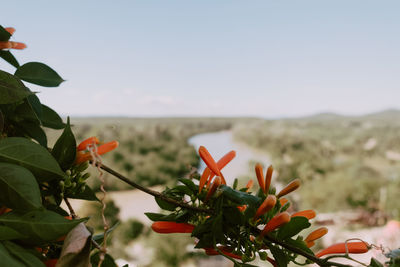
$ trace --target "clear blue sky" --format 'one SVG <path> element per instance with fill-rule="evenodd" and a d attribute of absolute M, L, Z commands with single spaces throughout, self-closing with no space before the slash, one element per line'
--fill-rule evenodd
<path fill-rule="evenodd" d="M 270 0 L 222 0 L 96 1 L 8 1 L 1 4 L 1 25 L 17 28 L 13 40 L 26 42 L 28 49 L 14 52 L 20 62 L 41 61 L 51 66 L 67 81 L 58 88 L 30 88 L 41 91 L 40 100 L 64 115 L 185 116 L 253 116 L 267 117 L 298 116 L 327 111 L 349 114 L 361 114 L 389 108 L 400 108 L 400 1 L 338 0 L 325 1 L 317 0 L 274 1 Z M 5 64 L 0 62 L 0 69 L 12 70 Z"/>

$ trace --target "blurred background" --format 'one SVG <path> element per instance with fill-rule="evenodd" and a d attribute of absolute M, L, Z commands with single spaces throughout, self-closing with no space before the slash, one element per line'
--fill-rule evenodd
<path fill-rule="evenodd" d="M 332 1 L 305 0 L 301 1 L 231 1 L 146 0 L 142 1 L 23 1 L 2 3 L 1 26 L 17 28 L 12 40 L 27 43 L 28 49 L 14 52 L 21 64 L 38 60 L 52 67 L 67 81 L 58 88 L 29 87 L 38 92 L 41 101 L 66 117 L 70 116 L 78 142 L 95 134 L 102 140 L 120 140 L 120 148 L 104 156 L 103 161 L 135 181 L 160 191 L 167 185 L 173 185 L 177 179 L 203 169 L 196 151 L 200 145 L 205 145 L 216 158 L 234 148 L 239 156 L 223 172 L 230 181 L 238 177 L 243 184 L 254 178 L 254 162 L 275 166 L 273 181 L 278 188 L 295 178 L 301 178 L 303 185 L 291 198 L 294 202 L 293 211 L 314 208 L 318 215 L 313 223 L 328 226 L 330 232 L 316 248 L 353 237 L 394 249 L 400 246 L 400 125 L 400 44 L 399 1 L 340 0 Z M 158 235 L 149 230 L 150 221 L 142 213 L 159 211 L 154 199 L 128 187 L 109 176 L 107 180 L 108 200 L 107 215 L 111 224 L 119 223 L 112 235 L 110 248 L 119 265 L 128 262 L 133 266 L 232 266 L 220 257 L 205 257 L 204 252 L 193 249 L 193 239 L 184 235 Z M 73 202 L 80 216 L 99 213 L 100 205 Z M 100 217 L 93 216 L 88 223 L 100 232 L 102 228 Z M 99 182 L 94 171 L 90 183 L 98 190 Z M 6 63 L 0 62 L 0 68 L 14 72 Z M 61 132 L 53 131 L 53 143 Z"/>

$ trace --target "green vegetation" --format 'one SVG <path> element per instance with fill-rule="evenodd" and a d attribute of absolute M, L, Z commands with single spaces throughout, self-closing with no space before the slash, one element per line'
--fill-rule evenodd
<path fill-rule="evenodd" d="M 243 141 L 258 149 L 262 150 L 271 155 L 271 161 L 278 173 L 278 179 L 283 183 L 287 183 L 294 178 L 301 178 L 305 186 L 301 186 L 300 194 L 301 198 L 300 207 L 313 207 L 320 211 L 334 211 L 359 207 L 371 214 L 378 213 L 382 217 L 382 211 L 384 216 L 400 218 L 400 206 L 397 201 L 400 178 L 400 112 L 394 111 L 387 111 L 360 117 L 344 117 L 332 114 L 323 114 L 307 118 L 259 121 L 254 121 L 250 124 L 239 124 L 234 127 L 234 135 L 237 140 Z"/>
<path fill-rule="evenodd" d="M 199 163 L 199 158 L 194 148 L 187 143 L 187 139 L 196 134 L 229 129 L 233 123 L 235 119 L 219 118 L 151 118 L 147 119 L 143 118 L 79 118 L 72 121 L 73 126 L 72 129 L 78 141 L 83 140 L 91 136 L 96 136 L 105 141 L 118 140 L 120 144 L 116 151 L 109 155 L 104 156 L 104 163 L 112 168 L 120 171 L 137 182 L 145 186 L 163 185 L 168 183 L 172 184 L 189 173 L 193 167 L 197 167 Z M 107 190 L 118 190 L 133 189 L 123 183 L 113 179 L 112 183 L 107 183 Z M 89 183 L 94 189 L 98 189 L 100 184 L 99 179 L 89 179 Z M 91 172 L 93 177 L 97 175 L 96 170 L 92 168 Z"/>

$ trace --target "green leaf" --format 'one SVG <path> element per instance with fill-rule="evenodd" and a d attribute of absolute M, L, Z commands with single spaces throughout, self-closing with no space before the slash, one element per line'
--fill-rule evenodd
<path fill-rule="evenodd" d="M 3 244 L 3 242 L 0 242 L 0 256 L 1 262 L 3 266 L 12 267 L 21 267 L 22 263 L 11 255 Z"/>
<path fill-rule="evenodd" d="M 1 25 L 0 27 L 0 41 L 8 41 L 10 39 L 11 35 L 8 31 L 6 31 Z"/>
<path fill-rule="evenodd" d="M 0 161 L 18 164 L 26 168 L 31 171 L 39 182 L 50 181 L 50 180 L 63 177 L 65 175 L 62 171 L 57 162 L 46 149 L 39 145 L 25 138 L 17 137 L 11 137 L 0 140 Z"/>
<path fill-rule="evenodd" d="M 71 129 L 70 126 L 69 116 L 67 119 L 67 124 L 63 132 L 56 142 L 53 148 L 52 153 L 53 157 L 57 160 L 62 170 L 66 170 L 70 168 L 73 164 L 76 158 L 76 141 Z"/>
<path fill-rule="evenodd" d="M 42 266 L 44 267 L 45 265 L 42 261 L 27 250 L 12 242 L 8 241 L 2 241 L 3 244 L 10 254 L 20 261 L 22 264 L 23 262 L 22 266 L 31 267 L 37 267 Z"/>
<path fill-rule="evenodd" d="M 172 192 L 176 192 L 180 195 L 182 196 L 186 194 L 186 195 L 191 196 L 193 194 L 192 190 L 191 190 L 185 185 L 178 185 L 176 186 L 172 189 L 171 190 Z"/>
<path fill-rule="evenodd" d="M 171 203 L 165 201 L 157 197 L 155 197 L 155 199 L 159 207 L 162 209 L 170 211 L 174 211 L 175 210 L 177 206 Z"/>
<path fill-rule="evenodd" d="M 99 244 L 102 244 L 104 240 L 104 232 L 101 233 L 93 236 L 92 235 L 92 239 Z M 107 235 L 116 229 L 116 227 L 121 223 L 119 222 L 115 223 L 111 228 L 109 228 L 106 232 Z"/>
<path fill-rule="evenodd" d="M 214 237 L 217 243 L 224 238 L 223 224 L 221 223 L 223 222 L 222 218 L 223 218 L 222 214 L 218 214 L 213 221 L 212 228 L 212 234 Z"/>
<path fill-rule="evenodd" d="M 296 240 L 292 239 L 286 239 L 284 242 L 292 246 L 298 247 L 299 248 L 308 253 L 312 255 L 314 255 L 314 253 L 311 249 L 307 247 L 306 243 L 303 241 L 301 237 L 298 237 Z"/>
<path fill-rule="evenodd" d="M 193 181 L 189 179 L 185 178 L 182 178 L 178 179 L 179 181 L 185 185 L 186 185 L 186 187 L 190 189 L 195 195 L 198 191 L 199 190 L 197 185 L 195 185 Z"/>
<path fill-rule="evenodd" d="M 54 129 L 63 129 L 65 126 L 60 116 L 53 110 L 47 106 L 42 104 L 42 119 L 41 117 L 42 124 L 45 128 L 46 127 Z"/>
<path fill-rule="evenodd" d="M 382 264 L 374 258 L 371 258 L 371 261 L 369 266 L 367 267 L 384 267 L 384 265 Z"/>
<path fill-rule="evenodd" d="M 117 267 L 117 266 L 114 260 L 109 254 L 105 254 L 105 258 L 102 264 L 101 263 L 101 267 Z M 92 266 L 98 266 L 100 253 L 98 252 L 97 252 L 91 256 L 91 262 Z"/>
<path fill-rule="evenodd" d="M 33 92 L 30 92 L 18 78 L 6 72 L 0 70 L 0 104 L 10 104 L 18 102 L 22 100 L 32 93 Z"/>
<path fill-rule="evenodd" d="M 297 234 L 303 230 L 311 226 L 307 218 L 299 216 L 291 218 L 290 222 L 286 223 L 286 224 L 279 228 L 277 237 L 279 238 L 277 239 L 283 240 L 287 239 Z"/>
<path fill-rule="evenodd" d="M 235 190 L 227 186 L 223 185 L 221 185 L 219 190 L 222 190 L 222 194 L 227 198 L 232 201 L 238 204 L 242 204 L 255 205 L 261 200 L 260 198 L 247 193 Z"/>
<path fill-rule="evenodd" d="M 28 102 L 38 119 L 40 120 L 43 114 L 42 109 L 42 105 L 39 99 L 36 95 L 37 94 L 32 94 L 28 96 L 27 99 Z"/>
<path fill-rule="evenodd" d="M 42 63 L 38 62 L 30 62 L 21 66 L 16 70 L 15 75 L 21 79 L 28 82 L 39 85 L 47 87 L 56 87 L 60 85 L 64 80 L 59 76 L 57 72 L 56 72 L 48 66 Z"/>
<path fill-rule="evenodd" d="M 31 121 L 20 121 L 16 126 L 23 134 L 35 140 L 42 146 L 47 149 L 47 138 L 46 134 L 40 126 L 39 124 Z"/>
<path fill-rule="evenodd" d="M 286 255 L 282 250 L 277 247 L 273 246 L 269 246 L 271 253 L 272 253 L 275 260 L 278 266 L 279 267 L 287 267 L 287 262 L 288 264 L 289 260 Z"/>
<path fill-rule="evenodd" d="M 13 164 L 5 163 L 0 163 L 0 202 L 13 210 L 26 211 L 39 208 L 42 206 L 41 200 L 41 196 L 38 184 L 34 176 L 26 169 L 22 167 Z"/>
<path fill-rule="evenodd" d="M 18 232 L 13 229 L 9 227 L 0 225 L 0 241 L 8 240 L 21 239 L 26 239 L 27 237 Z"/>
<path fill-rule="evenodd" d="M 14 57 L 10 51 L 4 50 L 0 50 L 0 57 L 4 59 L 6 61 L 13 66 L 17 68 L 20 66 L 18 62 L 15 57 Z"/>
<path fill-rule="evenodd" d="M 156 213 L 146 212 L 148 213 L 143 213 L 152 221 L 162 221 L 165 216 L 167 215 L 164 214 Z"/>
<path fill-rule="evenodd" d="M 27 241 L 31 243 L 38 244 L 38 243 L 54 241 L 58 238 L 66 234 L 79 223 L 85 221 L 85 219 L 73 220 L 69 220 L 54 212 L 43 209 L 39 209 L 23 214 L 19 214 L 15 212 L 10 212 L 0 216 L 0 221 L 3 225 L 7 226 L 28 237 Z"/>
<path fill-rule="evenodd" d="M 91 201 L 100 201 L 97 197 L 93 190 L 87 185 L 85 185 L 85 188 L 83 192 L 81 192 L 73 194 L 67 194 L 66 197 L 76 199 L 81 199 Z"/>

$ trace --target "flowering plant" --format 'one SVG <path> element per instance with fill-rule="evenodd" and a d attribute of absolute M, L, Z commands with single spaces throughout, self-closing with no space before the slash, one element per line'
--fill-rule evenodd
<path fill-rule="evenodd" d="M 115 266 L 113 259 L 107 252 L 106 244 L 109 228 L 104 218 L 104 203 L 87 184 L 89 161 L 98 169 L 100 178 L 105 171 L 128 184 L 153 196 L 160 207 L 169 213 L 145 213 L 153 222 L 152 229 L 159 233 L 189 233 L 196 238 L 196 248 L 203 249 L 207 255 L 221 255 L 234 262 L 235 266 L 248 266 L 257 257 L 275 266 L 286 266 L 290 262 L 300 265 L 315 263 L 321 266 L 350 266 L 333 261 L 333 257 L 352 259 L 349 254 L 366 252 L 374 246 L 360 240 L 333 245 L 315 254 L 310 248 L 328 231 L 324 227 L 316 229 L 304 238 L 300 232 L 312 226 L 309 220 L 316 216 L 312 209 L 289 214 L 287 210 L 292 203 L 283 197 L 300 187 L 300 181 L 296 179 L 278 192 L 271 184 L 273 168 L 269 167 L 264 175 L 262 165 L 256 165 L 255 169 L 259 187 L 254 190 L 252 180 L 243 188 L 239 188 L 237 179 L 231 187 L 227 185 L 222 170 L 236 156 L 233 150 L 216 162 L 205 147 L 200 147 L 199 154 L 207 166 L 199 179 L 179 179 L 179 184 L 162 192 L 157 192 L 136 183 L 102 163 L 100 156 L 116 148 L 119 142 L 113 141 L 103 144 L 95 137 L 90 137 L 77 145 L 68 117 L 66 122 L 51 108 L 41 103 L 37 95 L 28 88 L 25 82 L 47 87 L 57 87 L 64 81 L 53 69 L 43 63 L 31 62 L 21 65 L 8 49 L 22 49 L 26 47 L 23 43 L 9 41 L 15 29 L 0 27 L 0 57 L 17 69 L 13 74 L 0 70 L 0 253 L 3 266 L 72 266 L 78 264 L 82 266 Z M 94 235 L 85 225 L 87 218 L 80 219 L 69 202 L 71 198 L 102 202 L 103 208 L 104 234 Z M 53 147 L 48 147 L 47 136 L 43 128 L 63 130 Z M 387 254 L 389 267 L 398 266 L 400 255 L 397 249 Z M 384 265 L 373 258 L 368 266 L 375 267 Z M 67 205 L 68 211 L 61 207 L 62 201 Z M 103 184 L 101 190 L 105 192 Z"/>

